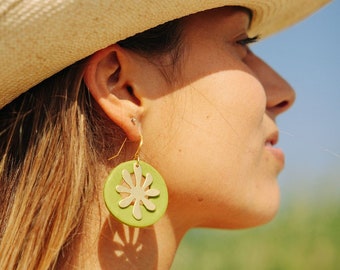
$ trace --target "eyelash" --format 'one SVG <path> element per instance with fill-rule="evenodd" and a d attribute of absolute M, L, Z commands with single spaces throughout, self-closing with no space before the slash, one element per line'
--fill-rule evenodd
<path fill-rule="evenodd" d="M 258 35 L 254 37 L 248 37 L 244 39 L 237 41 L 236 43 L 242 46 L 247 46 L 252 43 L 254 43 L 260 40 L 258 39 L 260 38 Z"/>

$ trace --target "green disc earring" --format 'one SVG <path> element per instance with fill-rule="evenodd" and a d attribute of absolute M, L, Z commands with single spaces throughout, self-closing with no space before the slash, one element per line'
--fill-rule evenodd
<path fill-rule="evenodd" d="M 128 161 L 120 164 L 112 170 L 107 178 L 104 188 L 104 199 L 106 206 L 111 214 L 122 223 L 134 227 L 144 227 L 149 226 L 157 222 L 164 214 L 167 208 L 168 200 L 168 192 L 165 182 L 159 172 L 149 164 L 139 160 L 139 153 L 144 140 L 141 135 L 140 143 L 133 160 Z"/>

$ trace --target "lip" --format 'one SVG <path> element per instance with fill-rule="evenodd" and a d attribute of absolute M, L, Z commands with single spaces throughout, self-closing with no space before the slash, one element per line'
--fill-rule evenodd
<path fill-rule="evenodd" d="M 271 133 L 270 137 L 269 135 L 265 142 L 265 146 L 266 150 L 272 154 L 278 162 L 280 164 L 280 168 L 283 169 L 285 162 L 285 156 L 283 150 L 279 148 L 275 147 L 275 146 L 278 142 L 279 135 L 278 131 L 274 131 L 276 132 Z"/>
<path fill-rule="evenodd" d="M 274 147 L 274 146 L 266 144 L 265 147 L 276 159 L 279 163 L 281 168 L 283 168 L 285 163 L 285 156 L 283 151 L 282 150 L 282 149 Z"/>

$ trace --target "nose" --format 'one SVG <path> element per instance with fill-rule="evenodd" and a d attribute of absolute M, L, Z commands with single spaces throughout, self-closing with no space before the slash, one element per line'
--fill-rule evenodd
<path fill-rule="evenodd" d="M 263 86 L 265 90 L 267 98 L 267 102 L 266 107 L 268 114 L 274 119 L 278 115 L 288 110 L 293 104 L 295 100 L 295 92 L 291 86 L 276 72 L 267 64 L 261 59 L 254 54 L 250 52 L 248 56 L 245 60 L 246 64 L 250 67 Z"/>

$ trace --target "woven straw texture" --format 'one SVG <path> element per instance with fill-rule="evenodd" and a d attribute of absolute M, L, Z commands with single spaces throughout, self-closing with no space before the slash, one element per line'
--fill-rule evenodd
<path fill-rule="evenodd" d="M 254 13 L 250 34 L 259 34 L 264 38 L 295 23 L 309 15 L 324 5 L 329 0 L 187 0 L 100 0 L 96 1 L 90 0 L 0 0 L 0 64 L 1 68 L 0 79 L 0 109 L 31 87 L 54 74 L 69 65 L 89 55 L 98 50 L 125 38 L 170 20 L 208 9 L 229 5 L 245 6 L 251 9 Z"/>

